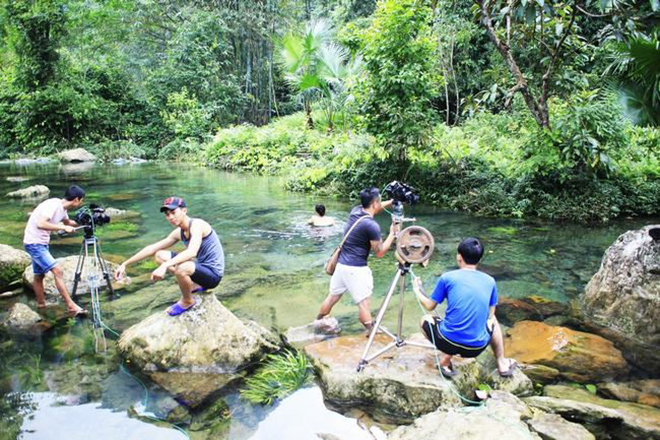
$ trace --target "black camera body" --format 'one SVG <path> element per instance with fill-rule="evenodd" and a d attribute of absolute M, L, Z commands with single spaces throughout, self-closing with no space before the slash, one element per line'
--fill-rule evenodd
<path fill-rule="evenodd" d="M 91 204 L 88 206 L 84 207 L 77 211 L 74 217 L 74 221 L 81 226 L 85 226 L 84 231 L 87 238 L 94 236 L 94 228 L 105 224 L 110 223 L 110 217 L 105 213 L 105 209 L 95 204 Z"/>
<path fill-rule="evenodd" d="M 416 190 L 412 186 L 402 183 L 398 181 L 392 181 L 384 188 L 384 192 L 388 197 L 392 199 L 396 202 L 406 203 L 409 205 L 413 205 L 420 201 L 420 196 L 416 194 Z"/>

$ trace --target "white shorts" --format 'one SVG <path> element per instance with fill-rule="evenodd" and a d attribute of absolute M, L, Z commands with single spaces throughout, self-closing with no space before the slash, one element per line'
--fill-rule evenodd
<path fill-rule="evenodd" d="M 334 273 L 331 278 L 330 285 L 330 294 L 341 296 L 346 290 L 350 292 L 355 303 L 359 303 L 373 294 L 373 278 L 371 269 L 367 266 L 349 266 L 338 263 Z"/>

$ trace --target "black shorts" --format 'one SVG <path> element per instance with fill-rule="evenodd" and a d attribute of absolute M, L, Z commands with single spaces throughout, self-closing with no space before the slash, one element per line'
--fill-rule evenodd
<path fill-rule="evenodd" d="M 446 354 L 451 355 L 459 355 L 464 358 L 472 358 L 476 357 L 484 351 L 489 344 L 487 343 L 482 347 L 470 347 L 458 344 L 451 341 L 444 337 L 439 330 L 439 326 L 442 321 L 440 318 L 434 317 L 435 323 L 431 324 L 427 321 L 423 321 L 422 328 L 425 335 L 429 341 L 434 342 L 437 349 Z M 487 329 L 490 335 L 492 332 Z"/>
<path fill-rule="evenodd" d="M 208 266 L 206 266 L 195 261 L 193 261 L 195 265 L 195 270 L 191 277 L 192 281 L 197 284 L 206 290 L 214 288 L 221 282 L 222 276 L 217 273 L 216 270 Z M 171 254 L 171 258 L 173 258 L 178 254 L 172 250 Z"/>

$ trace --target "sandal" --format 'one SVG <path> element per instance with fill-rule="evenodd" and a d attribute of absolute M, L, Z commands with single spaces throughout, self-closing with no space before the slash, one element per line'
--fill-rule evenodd
<path fill-rule="evenodd" d="M 441 366 L 440 371 L 443 376 L 448 379 L 455 377 L 458 373 L 454 368 L 453 363 L 450 362 L 449 366 Z"/>
<path fill-rule="evenodd" d="M 175 303 L 169 308 L 167 310 L 168 315 L 173 316 L 177 316 L 193 308 L 196 304 L 196 299 L 194 299 L 194 303 L 190 306 L 187 308 L 183 308 L 178 302 L 178 301 Z"/>

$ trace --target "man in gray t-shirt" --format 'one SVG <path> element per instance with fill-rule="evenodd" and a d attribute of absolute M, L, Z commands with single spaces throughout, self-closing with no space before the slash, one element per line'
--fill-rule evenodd
<path fill-rule="evenodd" d="M 370 297 L 373 292 L 373 277 L 370 269 L 367 264 L 368 255 L 372 249 L 378 258 L 383 257 L 389 249 L 393 242 L 397 232 L 396 223 L 392 223 L 389 234 L 385 241 L 382 240 L 380 227 L 373 217 L 387 207 L 391 206 L 392 201 L 381 202 L 380 191 L 376 188 L 365 189 L 360 193 L 361 205 L 356 207 L 351 211 L 345 228 L 344 235 L 350 231 L 341 249 L 336 269 L 331 279 L 329 294 L 322 304 L 316 320 L 321 320 L 329 314 L 344 292 L 349 291 L 358 306 L 360 322 L 370 331 L 372 327 L 372 317 L 370 309 Z M 354 224 L 359 221 L 359 223 L 351 230 Z"/>

